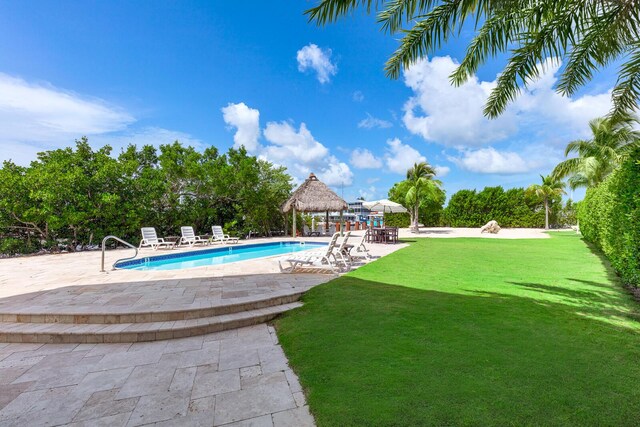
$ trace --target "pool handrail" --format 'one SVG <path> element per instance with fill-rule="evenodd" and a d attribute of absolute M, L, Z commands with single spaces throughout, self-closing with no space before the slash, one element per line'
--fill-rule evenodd
<path fill-rule="evenodd" d="M 100 272 L 105 272 L 104 266 L 104 262 L 106 246 L 106 242 L 111 239 L 113 239 L 135 250 L 135 254 L 131 257 L 123 258 L 117 260 L 113 263 L 112 270 L 116 270 L 115 266 L 118 262 L 131 260 L 137 257 L 138 253 L 138 248 L 131 244 L 113 235 L 110 235 L 105 237 L 102 241 L 102 247 L 101 268 Z"/>

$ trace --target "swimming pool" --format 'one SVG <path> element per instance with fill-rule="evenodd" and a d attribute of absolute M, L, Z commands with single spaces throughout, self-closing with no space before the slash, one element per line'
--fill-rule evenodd
<path fill-rule="evenodd" d="M 147 257 L 116 263 L 115 268 L 120 269 L 145 270 L 173 270 L 225 264 L 240 261 L 286 254 L 301 251 L 326 247 L 328 243 L 314 242 L 296 242 L 286 241 L 234 246 L 224 246 L 208 249 Z"/>

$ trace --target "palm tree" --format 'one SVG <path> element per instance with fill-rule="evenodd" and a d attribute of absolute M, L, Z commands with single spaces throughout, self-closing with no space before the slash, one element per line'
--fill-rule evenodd
<path fill-rule="evenodd" d="M 620 59 L 622 63 L 612 94 L 615 115 L 636 109 L 640 95 L 640 16 L 636 0 L 614 1 L 550 0 L 469 1 L 465 0 L 390 0 L 386 1 L 360 0 L 321 0 L 317 6 L 305 11 L 310 20 L 322 25 L 334 22 L 358 8 L 377 11 L 377 21 L 384 31 L 392 35 L 402 34 L 400 45 L 386 63 L 387 76 L 398 79 L 401 70 L 434 53 L 445 43 L 473 25 L 475 36 L 467 47 L 465 56 L 451 77 L 453 85 L 461 85 L 474 75 L 482 65 L 493 58 L 506 54 L 508 58 L 505 68 L 499 73 L 496 86 L 488 99 L 484 113 L 489 117 L 499 116 L 517 96 L 522 86 L 539 76 L 539 64 L 550 58 L 566 58 L 557 90 L 564 95 L 570 96 L 591 79 L 598 70 Z"/>
<path fill-rule="evenodd" d="M 535 194 L 544 201 L 545 217 L 545 229 L 549 230 L 549 199 L 558 195 L 566 194 L 564 190 L 565 183 L 551 175 L 545 176 L 540 175 L 543 184 L 533 184 L 526 190 L 530 193 Z"/>
<path fill-rule="evenodd" d="M 633 129 L 634 125 L 639 123 L 638 119 L 626 113 L 615 118 L 596 118 L 589 123 L 593 135 L 591 139 L 573 141 L 566 146 L 565 157 L 572 153 L 576 153 L 578 157 L 567 159 L 556 166 L 552 173 L 555 178 L 562 179 L 568 176 L 568 183 L 572 189 L 579 187 L 593 187 L 601 182 L 626 159 L 631 151 L 640 145 L 640 132 Z"/>
<path fill-rule="evenodd" d="M 417 232 L 419 228 L 418 226 L 419 210 L 423 196 L 429 192 L 432 192 L 435 186 L 441 186 L 440 180 L 433 180 L 436 174 L 435 169 L 426 162 L 415 163 L 408 171 L 406 176 L 407 190 L 405 200 L 408 207 L 411 219 L 411 232 Z"/>

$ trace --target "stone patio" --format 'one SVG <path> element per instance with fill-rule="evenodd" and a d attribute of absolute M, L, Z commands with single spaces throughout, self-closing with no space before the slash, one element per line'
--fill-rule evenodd
<path fill-rule="evenodd" d="M 140 425 L 247 426 L 313 426 L 314 422 L 305 403 L 305 398 L 296 376 L 290 369 L 273 329 L 264 324 L 219 333 L 173 340 L 128 344 L 0 344 L 0 426 L 136 426 Z"/>
<path fill-rule="evenodd" d="M 205 334 L 201 330 L 189 329 L 195 336 L 166 340 L 155 334 L 152 342 L 118 343 L 0 343 L 0 426 L 55 426 L 59 425 L 88 426 L 186 425 L 203 426 L 221 425 L 238 426 L 305 426 L 314 424 L 295 373 L 290 369 L 273 329 L 265 324 Z M 301 303 L 288 303 L 310 288 L 333 279 L 335 275 L 313 269 L 301 274 L 281 274 L 273 257 L 224 265 L 173 271 L 144 271 L 120 270 L 99 273 L 100 252 L 79 253 L 7 259 L 0 260 L 0 309 L 2 324 L 17 328 L 80 328 L 95 338 L 100 334 L 90 328 L 111 329 L 133 324 L 196 322 L 250 313 L 292 308 Z M 370 245 L 371 254 L 377 259 L 406 245 Z M 118 249 L 107 254 L 108 264 L 130 253 Z M 142 250 L 142 257 L 167 252 Z M 183 320 L 168 320 L 170 316 L 182 316 Z"/>

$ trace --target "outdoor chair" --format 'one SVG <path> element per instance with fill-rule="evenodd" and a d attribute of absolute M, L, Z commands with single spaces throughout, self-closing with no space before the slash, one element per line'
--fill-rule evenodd
<path fill-rule="evenodd" d="M 335 275 L 336 273 L 337 261 L 334 252 L 339 233 L 335 233 L 332 237 L 326 249 L 300 252 L 291 254 L 278 260 L 280 271 L 284 273 L 292 273 L 298 266 L 309 265 L 328 266 Z M 284 262 L 288 262 L 290 266 L 285 268 L 282 264 Z"/>
<path fill-rule="evenodd" d="M 348 254 L 351 259 L 356 258 L 364 258 L 368 260 L 372 258 L 367 247 L 365 245 L 366 240 L 367 242 L 369 230 L 365 230 L 365 231 L 356 242 L 354 245 L 347 245 L 347 250 Z"/>
<path fill-rule="evenodd" d="M 339 261 L 338 260 L 342 262 L 345 268 L 345 270 L 349 270 L 351 266 L 351 258 L 349 254 L 349 247 L 348 242 L 351 232 L 349 231 L 345 233 L 343 238 L 340 244 L 336 246 L 333 252 L 335 261 Z"/>
<path fill-rule="evenodd" d="M 208 240 L 204 239 L 200 236 L 196 236 L 194 232 L 193 227 L 189 226 L 181 226 L 181 232 L 182 236 L 180 240 L 180 245 L 185 244 L 190 246 L 188 247 L 192 247 L 196 244 L 208 245 Z"/>
<path fill-rule="evenodd" d="M 162 247 L 169 249 L 174 248 L 176 243 L 174 242 L 165 241 L 163 238 L 158 238 L 154 227 L 141 227 L 142 239 L 140 242 L 139 248 L 150 247 L 154 250 L 156 250 Z"/>
<path fill-rule="evenodd" d="M 213 225 L 212 228 L 213 237 L 211 239 L 212 242 L 220 242 L 225 244 L 228 243 L 238 243 L 238 238 L 225 234 L 221 226 L 217 226 Z"/>

